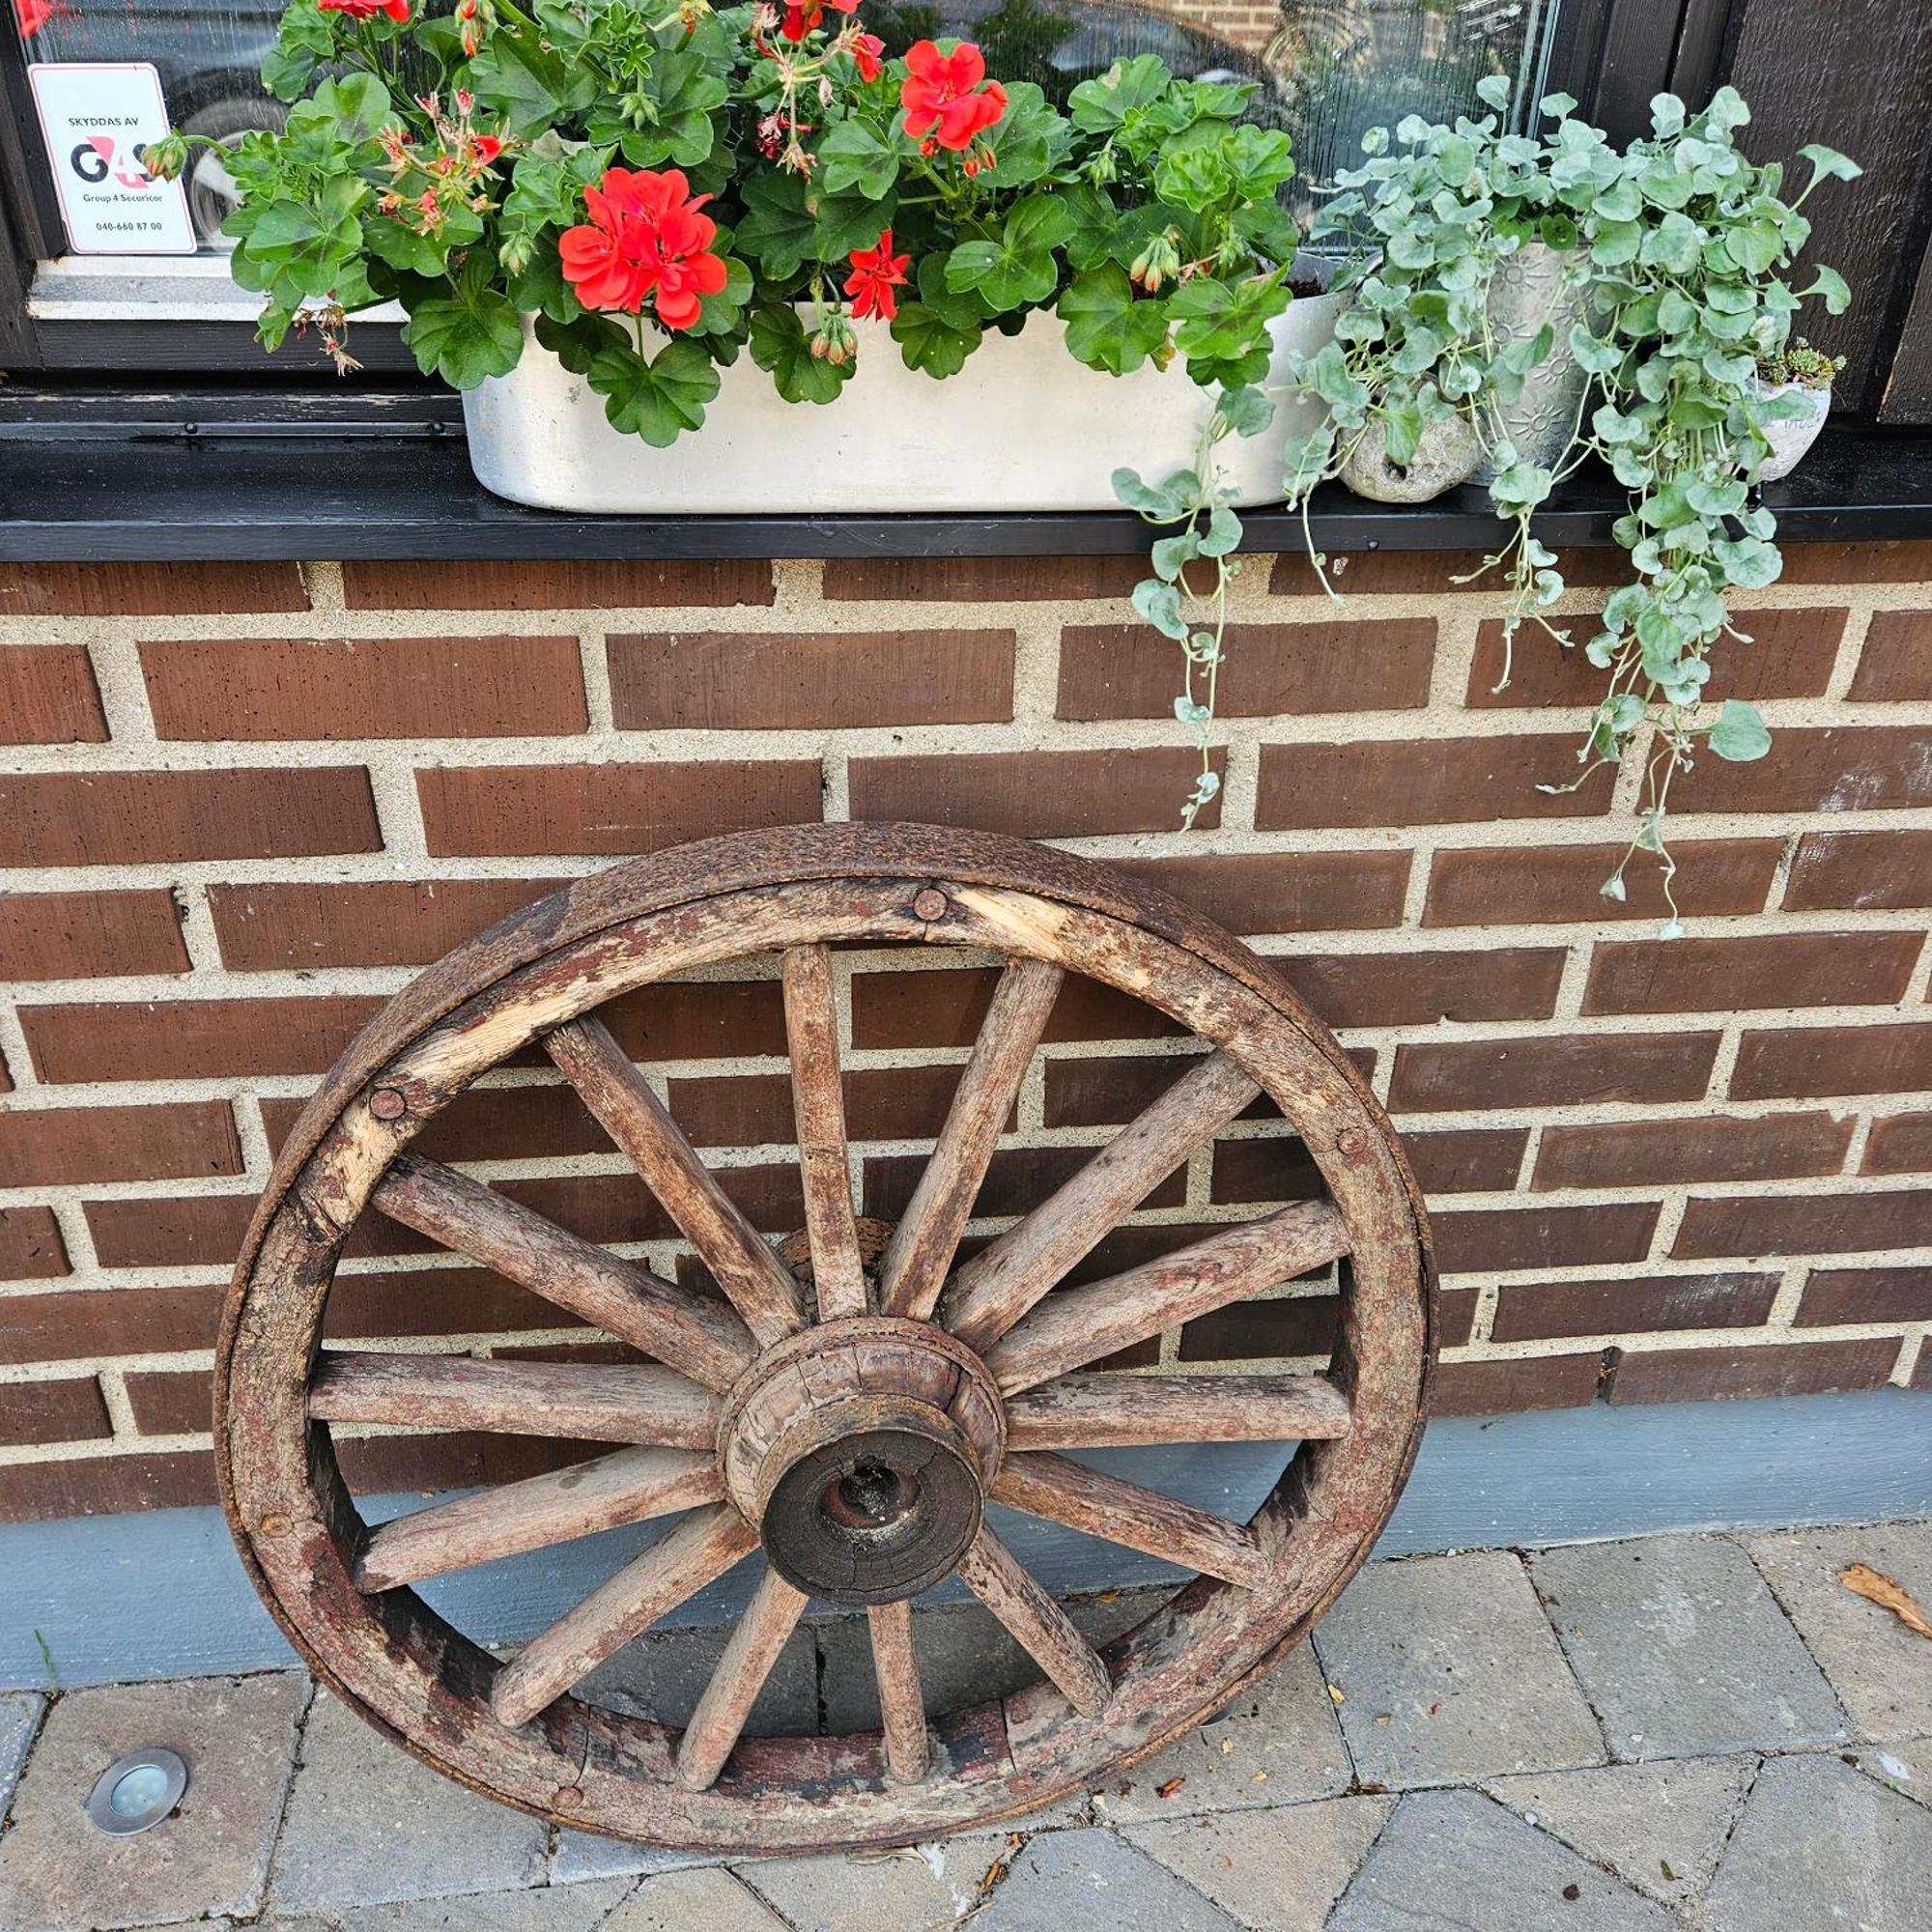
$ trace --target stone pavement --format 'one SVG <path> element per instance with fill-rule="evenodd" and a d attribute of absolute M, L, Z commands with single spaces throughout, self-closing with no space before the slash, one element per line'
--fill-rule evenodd
<path fill-rule="evenodd" d="M 294 1673 L 0 1696 L 0 1926 L 7 1932 L 103 1932 L 128 1926 L 260 1925 L 289 1932 L 938 1932 L 969 1921 L 976 1932 L 1932 1932 L 1932 1643 L 1837 1581 L 1848 1563 L 1868 1562 L 1932 1606 L 1932 1522 L 1456 1553 L 1373 1564 L 1275 1675 L 1149 1765 L 1005 1830 L 881 1856 L 723 1861 L 606 1841 L 506 1811 L 422 1769 Z M 98 1835 L 78 1808 L 97 1774 L 124 1750 L 154 1742 L 180 1747 L 193 1775 L 179 1813 L 142 1837 Z M 766 1729 L 796 1728 L 802 1711 L 866 1720 L 833 1680 L 856 1662 L 847 1627 L 810 1624 L 756 1714 Z M 614 1662 L 601 1695 L 652 1699 L 667 1718 L 701 1685 L 716 1634 L 654 1637 Z M 983 1692 L 1014 1662 L 959 1609 L 922 1616 L 929 1677 Z M 1117 1599 L 1075 1608 L 1093 1632 L 1134 1620 L 1136 1604 Z"/>

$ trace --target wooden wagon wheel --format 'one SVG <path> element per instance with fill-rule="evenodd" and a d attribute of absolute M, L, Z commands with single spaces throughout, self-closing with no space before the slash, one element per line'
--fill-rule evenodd
<path fill-rule="evenodd" d="M 283 1151 L 238 1264 L 216 1375 L 216 1442 L 225 1504 L 245 1563 L 281 1625 L 334 1692 L 434 1767 L 497 1799 L 580 1827 L 656 1843 L 769 1851 L 907 1842 L 1017 1812 L 1096 1780 L 1209 1714 L 1306 1631 L 1353 1572 L 1394 1504 L 1416 1448 L 1433 1349 L 1433 1274 L 1420 1201 L 1384 1117 L 1330 1037 L 1253 954 L 1187 909 L 1099 866 L 1018 841 L 919 826 L 806 827 L 699 842 L 571 885 L 449 954 L 378 1013 L 321 1087 Z M 810 1265 L 809 1290 L 738 1210 L 594 1011 L 615 995 L 672 975 L 772 952 L 780 955 Z M 853 1216 L 828 947 L 852 942 L 981 948 L 1009 960 L 913 1201 L 882 1248 Z M 549 1054 L 712 1272 L 723 1298 L 675 1285 L 410 1150 L 411 1139 L 471 1080 L 536 1042 Z M 961 1234 L 1065 975 L 1083 975 L 1151 1004 L 1212 1048 L 1048 1199 L 961 1262 Z M 345 1238 L 370 1206 L 641 1350 L 652 1366 L 545 1363 L 321 1350 L 324 1308 Z M 1056 1286 L 1146 1194 L 1264 1092 L 1282 1110 L 1322 1176 L 1329 1198 L 1290 1207 L 1104 1281 Z M 365 1526 L 338 1471 L 329 1427 L 343 1421 L 534 1434 L 621 1445 L 577 1466 Z M 676 1524 L 504 1663 L 431 1611 L 409 1584 L 490 1558 L 681 1511 Z M 1342 1257 L 1340 1336 L 1326 1376 L 1092 1372 L 1110 1352 Z M 985 1522 L 989 1499 L 1201 1573 L 1143 1624 L 1095 1651 Z M 593 1667 L 762 1545 L 752 1596 L 684 1732 L 570 1694 Z M 846 1737 L 741 1737 L 755 1694 L 811 1597 L 867 1607 L 883 1729 Z M 961 1578 L 1039 1665 L 1041 1679 L 1013 1695 L 948 1713 L 923 1708 L 909 1600 L 950 1574 Z M 1299 1441 L 1275 1491 L 1245 1525 L 1099 1473 L 1062 1453 L 1119 1443 Z"/>

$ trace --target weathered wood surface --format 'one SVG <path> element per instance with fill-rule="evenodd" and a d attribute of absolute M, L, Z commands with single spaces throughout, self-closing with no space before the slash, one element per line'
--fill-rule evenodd
<path fill-rule="evenodd" d="M 756 1532 L 732 1506 L 721 1505 L 690 1516 L 536 1637 L 498 1673 L 491 1694 L 492 1708 L 502 1723 L 514 1727 L 526 1722 L 625 1644 L 738 1562 L 756 1546 Z"/>
<path fill-rule="evenodd" d="M 632 1062 L 600 1021 L 588 1015 L 547 1034 L 545 1048 L 679 1227 L 761 1346 L 769 1346 L 805 1326 L 796 1282 L 703 1162 Z"/>
<path fill-rule="evenodd" d="M 707 1684 L 677 1750 L 676 1778 L 688 1790 L 704 1790 L 716 1780 L 739 1736 L 760 1690 L 810 1600 L 767 1565 Z"/>
<path fill-rule="evenodd" d="M 482 1264 L 715 1390 L 729 1388 L 757 1351 L 748 1329 L 729 1309 L 702 1298 L 575 1235 L 477 1181 L 407 1152 L 398 1156 L 372 1196 L 375 1207 L 392 1218 Z"/>
<path fill-rule="evenodd" d="M 1238 1114 L 1260 1092 L 1259 1084 L 1224 1054 L 1211 1054 L 1125 1127 L 1053 1195 L 957 1271 L 942 1301 L 942 1320 L 967 1345 L 983 1353 L 1134 1208 L 1148 1193 Z"/>
<path fill-rule="evenodd" d="M 424 1509 L 387 1522 L 372 1531 L 355 1572 L 359 1588 L 380 1590 L 716 1501 L 724 1494 L 714 1457 L 683 1450 L 642 1447 L 622 1449 L 606 1456 Z"/>
<path fill-rule="evenodd" d="M 1004 1394 L 1018 1392 L 1350 1253 L 1350 1234 L 1336 1209 L 1327 1203 L 1304 1203 L 1216 1236 L 1120 1275 L 1059 1292 L 1008 1332 L 984 1359 Z"/>
<path fill-rule="evenodd" d="M 309 1413 L 322 1420 L 554 1436 L 711 1451 L 723 1406 L 718 1397 L 674 1370 L 639 1365 L 526 1362 L 456 1356 L 333 1350 L 320 1356 L 309 1389 Z"/>
<path fill-rule="evenodd" d="M 1049 1453 L 1009 1455 L 990 1489 L 991 1499 L 1028 1514 L 1248 1588 L 1264 1581 L 1270 1567 L 1251 1530 L 1201 1509 Z"/>
<path fill-rule="evenodd" d="M 880 1267 L 881 1312 L 922 1319 L 931 1316 L 997 1143 L 1065 980 L 1059 968 L 1043 960 L 1026 959 L 1009 964 L 1002 976 L 934 1147 Z"/>
<path fill-rule="evenodd" d="M 1347 1435 L 1350 1420 L 1348 1400 L 1324 1378 L 1280 1374 L 1129 1375 L 1100 1372 L 1066 1377 L 1015 1393 L 1006 1404 L 1009 1449 L 1022 1451 L 1145 1444 L 1327 1439 Z"/>
<path fill-rule="evenodd" d="M 913 1639 L 913 1609 L 910 1600 L 868 1606 L 867 1619 L 881 1714 L 883 1745 L 889 1775 L 898 1782 L 916 1782 L 926 1775 L 930 1762 L 930 1747 L 921 1678 Z"/>
<path fill-rule="evenodd" d="M 816 946 L 788 949 L 781 961 L 782 992 L 792 1076 L 795 1128 L 818 1315 L 821 1321 L 862 1316 L 869 1312 L 852 1200 L 836 1011 L 828 948 Z"/>
<path fill-rule="evenodd" d="M 956 1573 L 1083 1716 L 1096 1715 L 1107 1703 L 1112 1688 L 1106 1665 L 1052 1597 L 1030 1575 L 990 1528 L 982 1527 Z"/>

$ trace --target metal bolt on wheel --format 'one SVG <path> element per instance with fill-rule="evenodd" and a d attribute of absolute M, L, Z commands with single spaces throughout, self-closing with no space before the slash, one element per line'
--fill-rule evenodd
<path fill-rule="evenodd" d="M 285 1146 L 236 1270 L 216 1369 L 216 1442 L 225 1506 L 244 1560 L 272 1613 L 329 1688 L 431 1766 L 500 1801 L 579 1827 L 655 1843 L 734 1850 L 812 1850 L 909 1842 L 1011 1815 L 1100 1779 L 1211 1713 L 1308 1630 L 1359 1564 L 1397 1498 L 1416 1448 L 1433 1349 L 1433 1274 L 1419 1196 L 1383 1116 L 1330 1036 L 1254 954 L 1185 908 L 1095 864 L 1005 838 L 863 824 L 744 835 L 680 848 L 568 886 L 454 952 L 385 1007 L 328 1075 Z M 757 1233 L 596 1013 L 618 994 L 681 974 L 772 953 L 780 960 L 806 1227 L 780 1248 Z M 978 948 L 1007 961 L 931 1156 L 895 1227 L 857 1218 L 851 1197 L 832 946 Z M 546 1053 L 631 1163 L 722 1293 L 683 1287 L 410 1148 L 425 1125 L 478 1076 L 532 1047 Z M 981 1182 L 1064 983 L 1077 974 L 1148 1003 L 1207 1047 L 1187 1072 L 1043 1200 L 982 1245 L 962 1247 Z M 650 1364 L 549 1363 L 323 1348 L 324 1312 L 344 1243 L 372 1208 L 635 1347 Z M 1264 1094 L 1297 1133 L 1327 1192 L 1103 1279 L 1063 1284 L 1148 1194 Z M 505 1432 L 607 1445 L 593 1460 L 366 1526 L 336 1465 L 335 1424 Z M 449 1626 L 410 1586 L 492 1559 L 672 1515 L 669 1529 L 504 1662 Z M 1120 1350 L 1337 1260 L 1343 1319 L 1325 1375 L 1094 1370 Z M 1199 1575 L 1135 1629 L 1095 1649 L 986 1522 L 988 1502 L 1164 1559 Z M 598 1665 L 754 1551 L 757 1580 L 683 1732 L 572 1693 Z M 851 1736 L 744 1736 L 757 1693 L 811 1599 L 866 1610 L 882 1728 Z M 1010 1632 L 1041 1674 L 1021 1691 L 955 1711 L 927 1710 L 913 1637 L 912 1598 L 953 1576 Z M 1244 1524 L 1092 1469 L 1073 1456 L 1115 1444 L 1298 1442 L 1274 1492 Z"/>

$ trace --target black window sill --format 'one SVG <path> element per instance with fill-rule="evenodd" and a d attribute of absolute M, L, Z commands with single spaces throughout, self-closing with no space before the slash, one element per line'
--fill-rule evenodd
<path fill-rule="evenodd" d="M 1122 554 L 1144 550 L 1151 532 L 1129 514 L 604 517 L 526 509 L 489 494 L 471 478 L 453 399 L 416 392 L 378 403 L 290 405 L 288 398 L 115 396 L 107 420 L 101 396 L 39 397 L 0 393 L 0 561 L 393 558 L 800 557 Z M 1833 429 L 1821 439 L 1795 476 L 1765 491 L 1784 540 L 1875 541 L 1932 537 L 1932 434 Z M 1501 533 L 1481 488 L 1467 485 L 1425 506 L 1379 506 L 1329 486 L 1316 496 L 1308 526 L 1324 551 L 1492 549 Z M 1585 471 L 1566 484 L 1536 526 L 1553 546 L 1606 544 L 1625 501 L 1607 473 Z M 1276 508 L 1244 512 L 1248 551 L 1295 550 L 1304 542 L 1300 520 Z"/>

